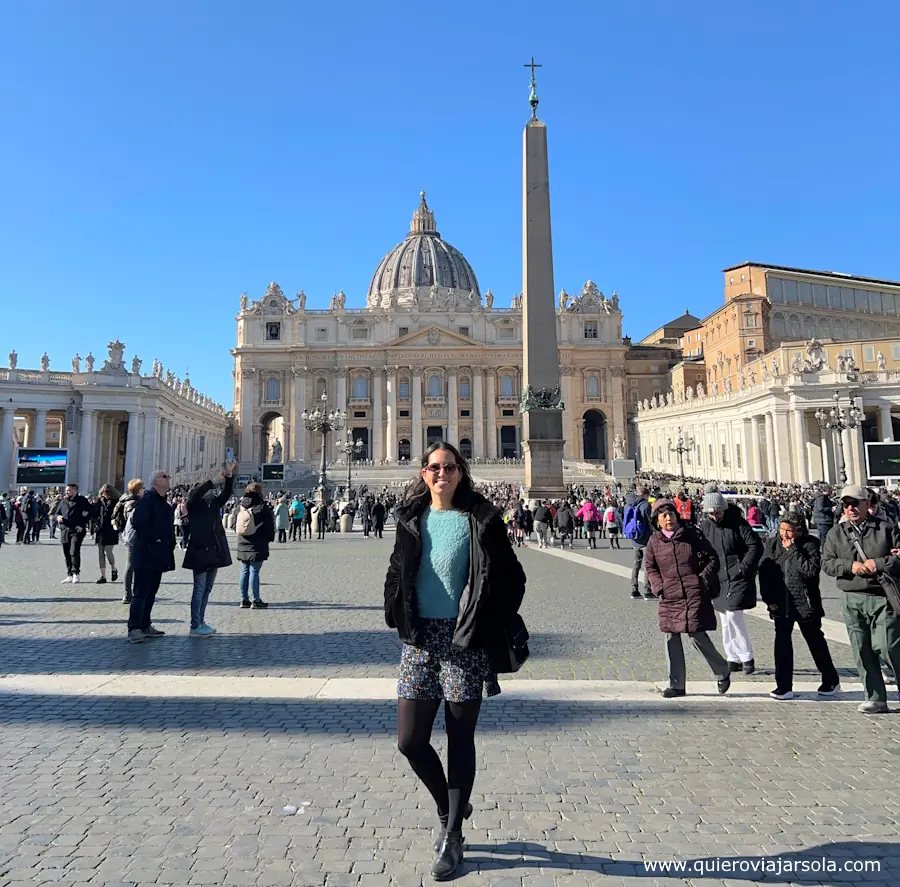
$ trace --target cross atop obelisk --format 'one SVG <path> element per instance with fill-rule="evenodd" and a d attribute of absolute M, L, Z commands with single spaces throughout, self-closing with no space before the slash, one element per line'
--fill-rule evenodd
<path fill-rule="evenodd" d="M 523 392 L 520 406 L 523 423 L 526 488 L 531 498 L 561 498 L 566 494 L 563 479 L 563 411 L 565 407 L 561 395 L 554 288 L 547 141 L 547 128 L 536 114 L 538 102 L 534 69 L 540 66 L 531 59 L 531 96 L 532 117 L 525 127 L 523 137 Z"/>
<path fill-rule="evenodd" d="M 543 66 L 540 64 L 536 64 L 533 55 L 530 63 L 527 63 L 523 66 L 531 69 L 530 94 L 529 102 L 532 108 L 532 119 L 537 120 L 537 109 L 539 102 L 536 90 L 536 84 L 535 69 Z"/>

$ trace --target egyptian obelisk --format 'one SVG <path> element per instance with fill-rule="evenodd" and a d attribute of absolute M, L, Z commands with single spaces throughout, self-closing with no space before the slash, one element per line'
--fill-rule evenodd
<path fill-rule="evenodd" d="M 547 139 L 546 125 L 537 118 L 538 99 L 534 69 L 538 66 L 532 57 L 530 97 L 532 115 L 523 133 L 523 352 L 524 362 L 522 403 L 526 490 L 529 498 L 557 498 L 566 494 L 563 479 L 563 430 L 553 271 Z"/>

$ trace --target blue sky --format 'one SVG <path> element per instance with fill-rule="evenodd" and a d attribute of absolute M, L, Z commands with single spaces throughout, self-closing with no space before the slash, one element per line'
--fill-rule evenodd
<path fill-rule="evenodd" d="M 702 317 L 722 301 L 722 268 L 748 259 L 900 280 L 897 91 L 900 65 L 894 44 L 900 7 L 894 2 L 663 2 L 425 3 L 165 2 L 142 4 L 34 0 L 7 12 L 0 44 L 0 355 L 16 347 L 22 366 L 35 367 L 44 348 L 56 369 L 68 369 L 73 352 L 101 354 L 115 335 L 149 364 L 154 357 L 230 407 L 234 318 L 242 290 L 257 298 L 274 279 L 290 294 L 304 288 L 311 307 L 325 307 L 332 292 L 343 287 L 350 307 L 362 306 L 370 277 L 383 254 L 404 237 L 421 188 L 426 189 L 442 235 L 468 257 L 480 281 L 504 307 L 521 285 L 521 130 L 529 115 L 526 62 L 533 53 L 539 63 L 540 115 L 549 128 L 556 289 L 577 292 L 587 278 L 621 297 L 626 333 L 637 338 L 688 308 Z"/>

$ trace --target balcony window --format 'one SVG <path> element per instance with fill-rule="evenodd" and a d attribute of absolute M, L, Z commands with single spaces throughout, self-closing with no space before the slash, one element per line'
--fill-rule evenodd
<path fill-rule="evenodd" d="M 514 397 L 514 391 L 513 376 L 506 374 L 501 377 L 501 382 L 500 397 Z"/>
<path fill-rule="evenodd" d="M 470 383 L 468 377 L 463 377 L 459 383 L 459 396 L 461 400 L 470 400 Z"/>
<path fill-rule="evenodd" d="M 587 394 L 589 398 L 600 398 L 600 385 L 598 376 L 594 375 L 590 375 L 587 379 Z"/>
<path fill-rule="evenodd" d="M 266 325 L 266 341 L 279 341 L 281 338 L 281 322 L 268 322 Z"/>
<path fill-rule="evenodd" d="M 266 383 L 266 401 L 272 403 L 278 403 L 280 400 L 280 384 L 278 380 L 274 378 L 269 378 Z"/>
<path fill-rule="evenodd" d="M 410 400 L 410 385 L 409 381 L 399 381 L 399 400 Z"/>
<path fill-rule="evenodd" d="M 364 399 L 368 397 L 368 381 L 366 377 L 362 376 L 358 376 L 353 379 L 352 396 L 355 399 Z"/>
<path fill-rule="evenodd" d="M 586 340 L 595 340 L 599 338 L 599 329 L 597 321 L 585 321 L 583 327 L 583 338 Z"/>
<path fill-rule="evenodd" d="M 431 375 L 428 380 L 427 395 L 429 397 L 442 397 L 442 388 L 440 376 L 436 375 Z"/>

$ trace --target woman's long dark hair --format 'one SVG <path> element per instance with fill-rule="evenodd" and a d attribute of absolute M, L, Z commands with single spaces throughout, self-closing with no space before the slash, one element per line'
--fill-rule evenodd
<path fill-rule="evenodd" d="M 467 461 L 453 445 L 445 441 L 440 441 L 431 445 L 422 456 L 420 466 L 423 470 L 428 466 L 432 454 L 440 450 L 452 453 L 459 468 L 460 478 L 454 493 L 453 504 L 458 507 L 466 505 L 470 501 L 474 491 L 470 472 Z M 406 499 L 408 503 L 419 505 L 424 508 L 431 500 L 431 492 L 420 472 L 407 489 Z"/>

